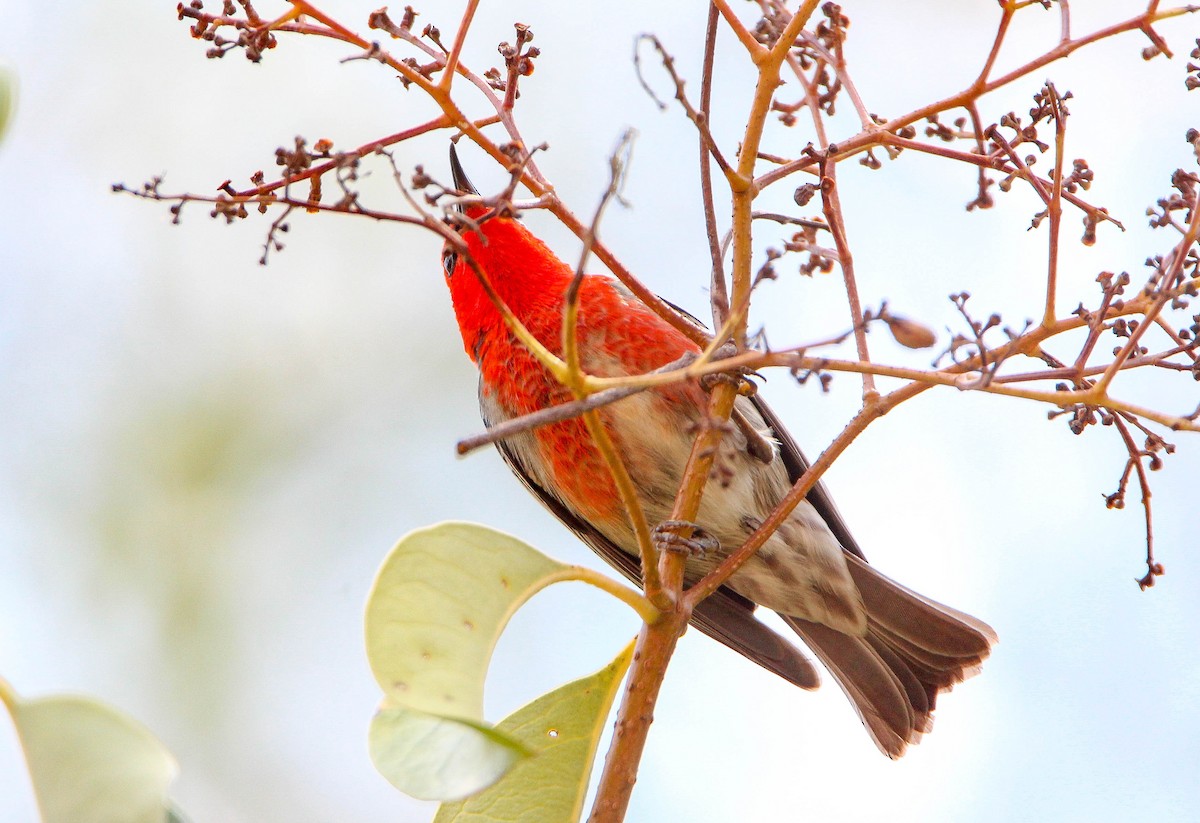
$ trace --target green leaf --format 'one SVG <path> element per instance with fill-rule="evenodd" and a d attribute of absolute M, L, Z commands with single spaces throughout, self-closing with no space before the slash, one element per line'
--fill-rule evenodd
<path fill-rule="evenodd" d="M 56 696 L 22 701 L 0 680 L 0 696 L 13 718 L 26 758 L 43 823 L 165 823 L 173 813 L 166 792 L 178 769 L 172 756 L 150 731 L 127 715 L 91 699 L 73 696 Z"/>
<path fill-rule="evenodd" d="M 15 114 L 17 103 L 17 76 L 11 68 L 0 62 L 0 141 L 1 143 L 9 126 Z"/>
<path fill-rule="evenodd" d="M 445 718 L 400 706 L 388 705 L 386 701 L 372 721 L 369 733 L 369 751 L 376 768 L 395 785 L 418 799 L 436 800 L 465 797 L 499 780 L 516 762 L 533 753 L 512 738 L 484 724 Z"/>
<path fill-rule="evenodd" d="M 522 744 L 484 724 L 482 715 L 484 678 L 497 640 L 512 614 L 539 590 L 556 581 L 577 578 L 577 569 L 551 560 L 515 538 L 479 525 L 447 523 L 411 532 L 390 553 L 376 577 L 366 608 L 366 641 L 369 664 L 386 697 L 370 729 L 370 749 L 375 766 L 394 786 L 417 798 L 455 800 L 490 785 L 529 752 Z"/>
<path fill-rule="evenodd" d="M 536 592 L 569 574 L 572 568 L 552 560 L 516 538 L 485 527 L 464 523 L 445 523 L 411 532 L 391 551 L 377 575 L 366 606 L 366 638 L 368 661 L 379 685 L 395 703 L 430 713 L 473 720 L 482 719 L 483 681 L 494 646 L 511 615 Z"/>
<path fill-rule="evenodd" d="M 497 728 L 531 749 L 537 756 L 517 763 L 502 781 L 463 801 L 443 804 L 433 823 L 483 823 L 536 820 L 540 823 L 576 823 L 580 817 L 599 740 L 613 701 L 632 658 L 634 646 L 631 642 L 610 665 L 597 673 L 565 685 L 536 699 L 501 722 Z"/>

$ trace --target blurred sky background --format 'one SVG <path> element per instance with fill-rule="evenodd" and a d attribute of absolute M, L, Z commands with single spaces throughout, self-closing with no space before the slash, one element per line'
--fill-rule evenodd
<path fill-rule="evenodd" d="M 567 562 L 600 563 L 524 493 L 493 452 L 455 460 L 454 440 L 479 429 L 473 368 L 462 351 L 431 235 L 356 218 L 293 216 L 285 250 L 257 266 L 268 221 L 257 217 L 226 228 L 196 204 L 172 227 L 166 206 L 111 194 L 109 185 L 166 173 L 165 191 L 211 191 L 227 177 L 240 186 L 298 134 L 348 148 L 429 118 L 431 107 L 374 62 L 337 63 L 353 50 L 327 41 L 288 38 L 257 67 L 237 53 L 209 62 L 169 2 L 35 4 L 0 0 L 0 54 L 21 76 L 21 105 L 0 157 L 0 673 L 22 693 L 87 692 L 130 712 L 159 734 L 182 764 L 173 795 L 195 823 L 428 821 L 435 805 L 406 799 L 375 773 L 366 755 L 366 726 L 379 696 L 362 654 L 361 607 L 377 565 L 402 533 L 444 519 L 472 519 L 512 532 Z M 981 675 L 940 702 L 936 731 L 898 763 L 880 757 L 836 686 L 804 694 L 698 635 L 684 640 L 664 690 L 629 820 L 1194 821 L 1200 813 L 1200 567 L 1195 489 L 1200 439 L 1176 435 L 1179 451 L 1153 479 L 1158 552 L 1169 574 L 1144 594 L 1142 510 L 1105 511 L 1125 459 L 1114 430 L 1094 428 L 1078 439 L 1037 405 L 934 390 L 881 420 L 836 464 L 827 481 L 869 558 L 903 583 L 990 621 L 1003 640 Z M 607 154 L 625 126 L 640 130 L 626 195 L 633 207 L 610 210 L 601 233 L 627 264 L 657 291 L 706 316 L 707 256 L 695 179 L 696 141 L 679 110 L 662 114 L 638 87 L 630 56 L 636 33 L 658 32 L 688 78 L 699 78 L 703 3 L 483 3 L 465 58 L 482 72 L 516 20 L 531 24 L 543 53 L 518 105 L 527 139 L 553 147 L 539 162 L 577 214 L 589 215 L 605 182 Z M 1037 205 L 1028 192 L 999 195 L 995 210 L 967 215 L 973 170 L 908 154 L 878 171 L 842 164 L 842 194 L 865 302 L 919 318 L 940 332 L 959 325 L 947 295 L 967 288 L 981 317 L 998 310 L 1014 326 L 1040 313 L 1046 231 L 1024 231 Z M 1176 237 L 1145 229 L 1144 209 L 1166 194 L 1173 169 L 1196 166 L 1183 132 L 1200 124 L 1200 97 L 1184 93 L 1184 58 L 1200 28 L 1196 18 L 1161 26 L 1178 59 L 1141 61 L 1145 37 L 1129 34 L 1032 75 L 984 102 L 984 119 L 1024 110 L 1045 78 L 1074 93 L 1068 150 L 1097 170 L 1090 201 L 1110 207 L 1130 230 L 1102 228 L 1095 248 L 1080 247 L 1076 212 L 1066 219 L 1062 308 L 1095 301 L 1098 270 L 1132 271 Z M 992 42 L 995 2 L 851 5 L 851 69 L 871 110 L 893 116 L 966 86 Z M 499 647 L 487 707 L 494 721 L 549 687 L 603 666 L 637 628 L 627 609 L 578 584 L 554 587 L 520 613 Z M 838 277 L 799 278 L 792 264 L 761 292 L 755 319 L 779 348 L 845 329 Z M 766 390 L 804 448 L 815 453 L 840 430 L 859 399 L 860 382 L 840 376 L 827 397 L 775 373 Z M 751 77 L 745 57 L 725 37 L 719 54 L 715 128 L 729 149 L 743 125 Z M 0 722 L 0 821 L 33 821 L 35 812 L 13 733 Z M 1200 395 L 1191 380 L 1119 379 L 1116 392 L 1174 412 L 1194 409 Z M 1059 13 L 1031 9 L 1020 14 L 1000 70 L 1055 43 Z M 444 178 L 447 135 L 439 133 L 396 150 L 403 169 L 420 162 Z M 1137 3 L 1074 3 L 1076 34 L 1136 12 Z M 399 208 L 387 171 L 380 164 L 361 187 L 368 204 Z M 803 126 L 769 133 L 764 149 L 792 155 L 811 138 Z M 425 3 L 418 9 L 450 38 L 462 3 Z M 373 4 L 334 0 L 321 6 L 361 31 Z M 871 335 L 878 359 L 921 367 L 930 359 Z M 568 258 L 579 245 L 541 215 L 527 221 Z M 502 175 L 467 150 L 468 169 L 484 191 Z M 787 211 L 793 187 L 784 185 L 761 205 Z M 839 116 L 833 138 L 857 132 L 855 119 Z M 259 12 L 274 17 L 285 4 L 262 0 Z"/>

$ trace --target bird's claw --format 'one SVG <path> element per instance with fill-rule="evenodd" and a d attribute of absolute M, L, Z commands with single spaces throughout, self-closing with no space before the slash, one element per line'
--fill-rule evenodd
<path fill-rule="evenodd" d="M 757 386 L 741 374 L 736 374 L 728 372 L 719 372 L 700 376 L 699 381 L 701 387 L 705 392 L 710 392 L 719 384 L 724 383 L 732 385 L 738 393 L 744 396 L 749 396 L 757 392 Z"/>
<path fill-rule="evenodd" d="M 775 448 L 755 427 L 742 411 L 735 406 L 731 412 L 730 419 L 742 432 L 747 440 L 745 450 L 750 456 L 764 465 L 768 465 L 774 460 Z M 737 393 L 744 397 L 751 397 L 757 393 L 758 385 L 749 379 L 750 375 L 759 376 L 757 372 L 745 367 L 738 367 L 728 371 L 702 375 L 698 382 L 703 391 L 710 393 L 718 385 L 723 383 L 732 385 Z M 732 357 L 738 352 L 732 343 L 726 343 L 716 350 L 714 357 L 715 362 Z"/>
<path fill-rule="evenodd" d="M 691 557 L 704 558 L 709 552 L 715 552 L 720 546 L 720 541 L 693 522 L 678 520 L 667 520 L 658 524 L 652 531 L 652 536 L 656 546 L 660 552 L 679 552 Z"/>
<path fill-rule="evenodd" d="M 701 375 L 698 380 L 701 387 L 705 392 L 710 392 L 718 385 L 723 383 L 733 385 L 739 394 L 743 396 L 753 396 L 757 391 L 757 385 L 748 379 L 748 375 L 757 374 L 750 369 L 743 367 L 737 367 L 725 372 L 720 372 Z M 737 354 L 737 348 L 731 343 L 726 343 L 716 350 L 713 355 L 714 362 L 730 358 Z"/>

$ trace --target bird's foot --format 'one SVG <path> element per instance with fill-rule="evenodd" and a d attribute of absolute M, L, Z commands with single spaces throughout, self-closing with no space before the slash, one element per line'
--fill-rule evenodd
<path fill-rule="evenodd" d="M 667 520 L 658 524 L 651 532 L 656 547 L 661 552 L 679 552 L 691 557 L 704 558 L 709 552 L 715 552 L 720 546 L 720 542 L 713 536 L 694 523 L 681 520 Z"/>
<path fill-rule="evenodd" d="M 747 397 L 753 396 L 757 391 L 757 385 L 748 378 L 752 375 L 758 376 L 757 372 L 744 367 L 738 367 L 728 371 L 702 375 L 699 379 L 699 385 L 705 392 L 711 393 L 718 384 L 731 384 L 739 395 Z M 764 464 L 769 464 L 773 461 L 775 454 L 774 446 L 756 430 L 740 408 L 735 407 L 731 412 L 730 419 L 744 435 L 747 441 L 745 449 L 749 455 Z M 737 351 L 732 343 L 726 343 L 715 351 L 714 362 L 735 356 Z"/>
<path fill-rule="evenodd" d="M 775 456 L 775 449 L 772 443 L 759 432 L 741 409 L 735 406 L 730 415 L 730 420 L 742 433 L 746 439 L 745 451 L 752 457 L 763 464 L 770 464 Z M 746 368 L 738 368 L 729 371 L 703 375 L 699 379 L 699 385 L 706 393 L 711 393 L 716 386 L 723 383 L 732 385 L 739 395 L 750 397 L 757 393 L 757 385 L 748 378 L 758 373 Z M 714 359 L 719 360 L 734 356 L 737 352 L 732 343 L 726 343 L 717 350 Z"/>
<path fill-rule="evenodd" d="M 745 367 L 736 367 L 728 371 L 706 374 L 699 377 L 699 384 L 704 391 L 710 392 L 719 384 L 723 383 L 732 385 L 741 396 L 753 396 L 757 391 L 757 385 L 748 379 L 749 375 L 756 375 L 757 373 Z M 737 355 L 737 348 L 731 343 L 725 343 L 714 352 L 713 359 L 714 363 Z"/>

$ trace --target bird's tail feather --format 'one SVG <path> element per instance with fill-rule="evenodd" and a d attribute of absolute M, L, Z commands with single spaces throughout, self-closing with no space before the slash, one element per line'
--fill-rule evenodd
<path fill-rule="evenodd" d="M 868 613 L 868 629 L 863 637 L 850 636 L 816 623 L 789 616 L 783 617 L 832 673 L 857 710 L 880 750 L 894 759 L 931 729 L 937 695 L 976 673 L 998 637 L 984 622 L 921 596 L 887 578 L 859 559 L 847 554 L 847 561 Z"/>

